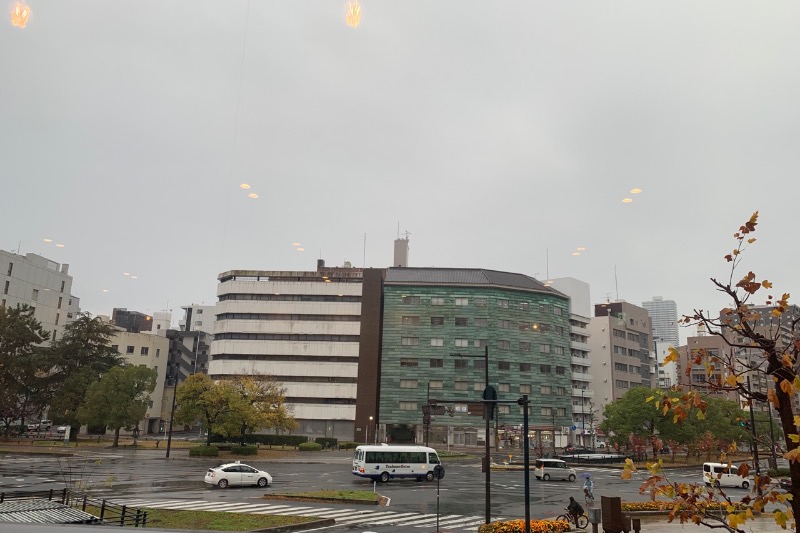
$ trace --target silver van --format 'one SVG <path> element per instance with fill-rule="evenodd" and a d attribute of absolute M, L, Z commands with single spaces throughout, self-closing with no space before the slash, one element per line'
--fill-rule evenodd
<path fill-rule="evenodd" d="M 565 461 L 557 459 L 537 459 L 535 463 L 535 477 L 540 480 L 547 481 L 551 479 L 556 479 L 567 480 L 571 482 L 575 481 L 577 476 L 575 470 L 569 467 Z"/>

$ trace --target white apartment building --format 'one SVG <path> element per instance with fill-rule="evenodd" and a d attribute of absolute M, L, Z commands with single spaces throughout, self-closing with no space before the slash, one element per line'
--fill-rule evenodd
<path fill-rule="evenodd" d="M 673 361 L 663 366 L 664 361 L 669 354 L 670 346 L 676 349 L 680 348 L 668 341 L 656 339 L 655 344 L 655 348 L 658 364 L 657 368 L 658 374 L 658 388 L 663 389 L 668 389 L 674 385 L 678 385 L 677 367 L 677 363 Z"/>
<path fill-rule="evenodd" d="M 12 307 L 25 304 L 34 308 L 34 317 L 49 334 L 51 342 L 63 333 L 64 326 L 80 312 L 79 299 L 71 295 L 73 277 L 69 275 L 69 265 L 55 262 L 38 255 L 29 253 L 24 256 L 11 252 L 0 250 L 0 305 Z"/>
<path fill-rule="evenodd" d="M 656 357 L 653 349 L 651 318 L 645 309 L 619 299 L 618 301 L 595 305 L 594 316 L 589 323 L 591 359 L 596 408 L 601 415 L 606 404 L 622 397 L 631 388 L 639 386 L 653 387 L 657 385 Z"/>
<path fill-rule="evenodd" d="M 209 335 L 213 334 L 215 315 L 215 305 L 204 305 L 193 304 L 186 306 L 182 306 L 184 313 L 184 317 L 179 323 L 180 331 L 201 331 Z"/>
<path fill-rule="evenodd" d="M 591 312 L 590 285 L 574 278 L 559 278 L 546 281 L 546 284 L 570 297 L 570 337 L 572 393 L 572 420 L 574 429 L 571 433 L 574 438 L 573 442 L 591 448 L 595 443 L 595 430 L 600 421 L 601 412 L 594 408 L 595 414 L 593 419 L 594 395 L 594 390 L 592 382 L 589 341 L 590 334 L 588 328 Z"/>
<path fill-rule="evenodd" d="M 128 363 L 143 366 L 157 370 L 158 374 L 155 389 L 150 395 L 149 409 L 139 427 L 142 434 L 149 434 L 158 433 L 160 429 L 163 397 L 168 358 L 169 341 L 165 336 L 152 334 L 152 332 L 140 333 L 133 333 L 120 329 L 110 341 L 113 348 L 117 350 Z"/>
<path fill-rule="evenodd" d="M 327 268 L 320 259 L 316 271 L 305 272 L 236 270 L 220 273 L 217 293 L 219 300 L 215 308 L 216 316 L 207 373 L 214 379 L 222 379 L 227 376 L 255 374 L 270 375 L 286 389 L 287 406 L 300 425 L 293 433 L 350 440 L 354 439 L 363 272 L 360 268 Z"/>

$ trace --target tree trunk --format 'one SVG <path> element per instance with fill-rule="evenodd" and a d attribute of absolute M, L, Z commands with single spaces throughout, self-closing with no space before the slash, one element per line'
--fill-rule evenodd
<path fill-rule="evenodd" d="M 118 447 L 120 431 L 120 428 L 116 428 L 114 434 L 114 438 L 112 446 L 114 448 Z"/>
<path fill-rule="evenodd" d="M 768 374 L 777 377 L 774 389 L 778 402 L 777 410 L 780 416 L 787 451 L 792 451 L 798 447 L 798 443 L 793 441 L 789 435 L 795 433 L 794 413 L 792 403 L 792 397 L 783 390 L 780 385 L 781 381 L 785 379 L 792 383 L 797 375 L 794 371 L 782 365 L 778 353 L 772 349 L 768 359 Z M 792 486 L 790 493 L 794 496 L 791 500 L 791 505 L 794 516 L 796 533 L 800 533 L 800 477 L 800 462 L 793 460 L 789 460 L 789 467 Z"/>

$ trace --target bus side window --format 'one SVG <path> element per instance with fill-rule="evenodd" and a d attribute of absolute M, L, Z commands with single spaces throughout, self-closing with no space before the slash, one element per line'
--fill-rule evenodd
<path fill-rule="evenodd" d="M 434 453 L 429 453 L 429 460 L 428 462 L 432 464 L 439 464 L 440 462 L 438 456 Z"/>

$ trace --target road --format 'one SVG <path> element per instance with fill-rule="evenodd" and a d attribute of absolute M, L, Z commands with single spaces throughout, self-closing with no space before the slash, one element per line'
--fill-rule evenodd
<path fill-rule="evenodd" d="M 0 459 L 0 491 L 62 489 L 68 480 L 86 487 L 98 496 L 135 506 L 193 509 L 223 510 L 275 514 L 300 514 L 336 518 L 338 525 L 328 531 L 362 531 L 365 526 L 376 532 L 401 527 L 435 527 L 438 502 L 441 531 L 473 531 L 484 519 L 484 476 L 478 463 L 445 462 L 446 476 L 440 483 L 393 480 L 385 484 L 374 484 L 351 474 L 351 459 L 348 453 L 316 454 L 305 459 L 274 461 L 243 461 L 270 472 L 275 481 L 269 489 L 247 488 L 218 489 L 204 484 L 202 480 L 207 467 L 219 463 L 215 459 L 187 457 L 185 451 L 177 451 L 177 457 L 165 459 L 163 450 L 131 450 L 117 451 L 107 449 L 87 453 L 82 457 L 66 459 L 49 456 L 3 455 Z M 620 479 L 619 471 L 600 467 L 578 467 L 579 481 L 538 481 L 531 473 L 530 500 L 532 518 L 546 518 L 560 514 L 570 495 L 577 497 L 582 496 L 580 476 L 589 472 L 595 480 L 595 494 L 620 496 L 627 501 L 640 501 L 648 498 L 637 492 L 643 477 L 628 481 Z M 263 499 L 271 492 L 292 492 L 326 489 L 352 489 L 369 490 L 373 489 L 390 499 L 388 507 L 318 504 Z M 524 480 L 522 471 L 492 471 L 491 519 L 519 517 L 524 516 Z M 671 476 L 680 481 L 694 481 L 700 478 L 697 467 L 675 471 Z"/>

